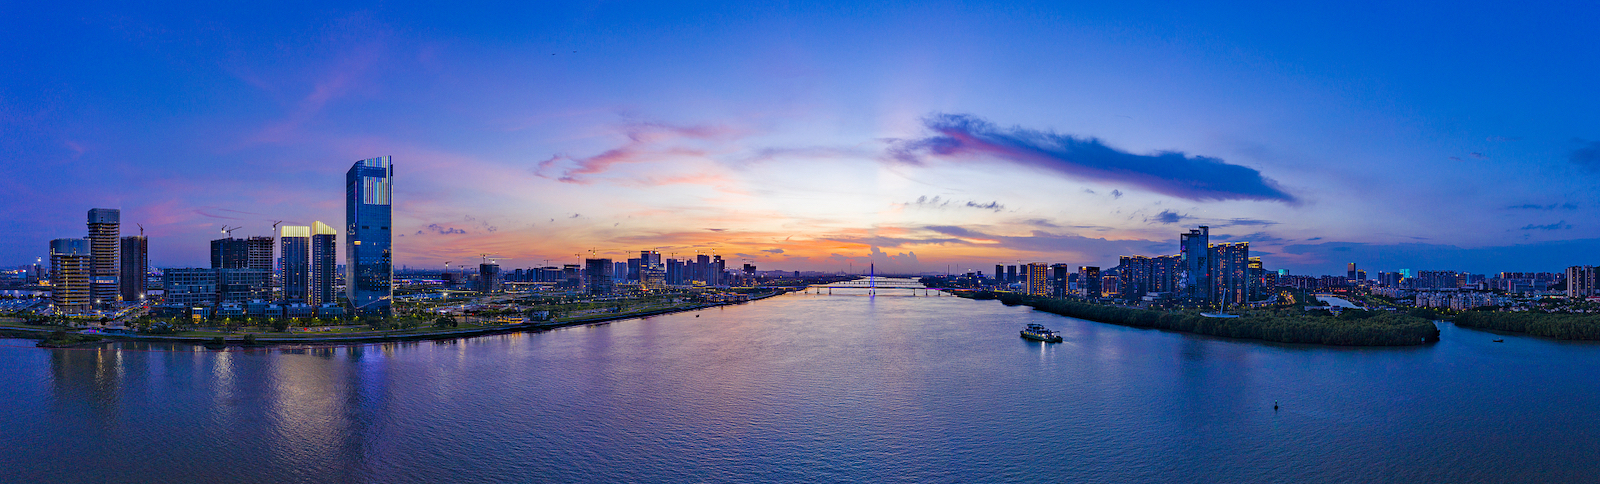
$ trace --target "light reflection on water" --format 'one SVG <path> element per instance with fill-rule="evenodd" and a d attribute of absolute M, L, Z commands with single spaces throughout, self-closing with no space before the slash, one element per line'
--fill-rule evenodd
<path fill-rule="evenodd" d="M 1323 348 L 1244 342 L 1082 322 L 991 302 L 932 296 L 846 297 L 838 287 L 835 295 L 795 294 L 744 305 L 555 331 L 437 342 L 216 352 L 189 346 L 126 344 L 104 349 L 40 350 L 14 340 L 0 350 L 2 444 L 12 465 L 0 480 L 19 482 L 231 482 L 822 481 L 960 482 L 965 481 L 1580 481 L 1598 473 L 1600 421 L 1589 416 L 1600 400 L 1589 373 L 1600 361 L 1600 346 L 1491 335 L 1447 326 L 1437 346 L 1400 348 Z M 1031 321 L 1061 331 L 1064 343 L 1048 344 L 1019 339 L 1016 331 Z"/>

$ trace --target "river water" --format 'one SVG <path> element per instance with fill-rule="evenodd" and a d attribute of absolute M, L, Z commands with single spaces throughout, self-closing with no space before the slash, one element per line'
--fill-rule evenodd
<path fill-rule="evenodd" d="M 1443 325 L 1443 342 L 1424 347 L 1359 349 L 1278 345 L 1104 325 L 983 301 L 943 297 L 907 297 L 910 291 L 835 289 L 835 295 L 793 294 L 736 306 L 547 332 L 448 341 L 298 350 L 209 351 L 185 346 L 125 344 L 98 350 L 44 350 L 21 340 L 0 340 L 0 440 L 8 482 L 1001 482 L 1471 482 L 1594 481 L 1600 474 L 1600 392 L 1593 370 L 1600 367 L 1600 345 L 1500 336 Z M 1020 339 L 1016 331 L 1032 321 L 1063 331 L 1065 343 L 1049 345 Z"/>

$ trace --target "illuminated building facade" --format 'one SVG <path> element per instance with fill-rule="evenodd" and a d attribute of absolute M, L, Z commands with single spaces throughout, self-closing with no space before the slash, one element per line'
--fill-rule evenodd
<path fill-rule="evenodd" d="M 1025 292 L 1030 295 L 1041 296 L 1048 296 L 1048 265 L 1044 263 L 1030 263 L 1023 266 L 1023 271 L 1026 278 L 1025 285 Z"/>
<path fill-rule="evenodd" d="M 393 167 L 391 157 L 385 156 L 358 161 L 347 171 L 346 230 L 346 294 L 357 314 L 389 315 L 391 306 L 393 273 L 391 236 Z"/>
<path fill-rule="evenodd" d="M 1242 304 L 1248 301 L 1250 296 L 1249 267 L 1250 262 L 1248 242 L 1217 244 L 1211 247 L 1213 268 L 1212 272 L 1214 279 L 1212 286 L 1214 291 L 1210 300 L 1230 305 Z"/>
<path fill-rule="evenodd" d="M 88 235 L 91 257 L 91 299 L 94 304 L 114 303 L 118 300 L 120 289 L 119 281 L 120 263 L 119 251 L 120 247 L 120 210 L 114 209 L 95 208 L 88 211 L 87 217 Z"/>
<path fill-rule="evenodd" d="M 1574 300 L 1597 295 L 1597 283 L 1600 283 L 1600 272 L 1593 266 L 1573 266 L 1567 268 L 1566 273 L 1567 290 L 1566 294 L 1569 300 Z"/>
<path fill-rule="evenodd" d="M 336 263 L 337 253 L 337 230 L 317 220 L 311 227 L 310 274 L 310 290 L 309 297 L 311 305 L 337 302 L 334 290 L 337 267 Z"/>
<path fill-rule="evenodd" d="M 1212 268 L 1208 226 L 1200 226 L 1180 235 L 1180 243 L 1182 263 L 1178 280 L 1177 296 L 1190 303 L 1206 302 L 1211 299 L 1214 288 L 1211 273 Z"/>
<path fill-rule="evenodd" d="M 311 228 L 307 226 L 281 226 L 280 233 L 282 264 L 282 299 L 291 302 L 309 303 L 311 290 Z"/>
<path fill-rule="evenodd" d="M 1079 268 L 1078 277 L 1079 284 L 1078 291 L 1079 296 L 1092 299 L 1102 297 L 1100 268 L 1093 266 L 1083 266 Z"/>
<path fill-rule="evenodd" d="M 92 301 L 92 256 L 91 241 L 87 239 L 54 239 L 50 244 L 52 302 L 58 312 L 69 313 L 80 313 L 90 309 Z"/>

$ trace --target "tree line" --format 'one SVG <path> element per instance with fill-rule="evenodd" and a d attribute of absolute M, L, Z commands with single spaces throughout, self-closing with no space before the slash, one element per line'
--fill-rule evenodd
<path fill-rule="evenodd" d="M 1346 311 L 1336 318 L 1323 311 L 1313 314 L 1290 311 L 1256 311 L 1239 318 L 1206 318 L 1193 311 L 1168 312 L 1008 293 L 983 292 L 964 295 L 978 299 L 997 299 L 1007 305 L 1026 305 L 1045 312 L 1097 322 L 1144 328 L 1152 328 L 1234 338 L 1256 339 L 1275 342 L 1351 346 L 1388 346 L 1419 345 L 1439 340 L 1439 331 L 1429 320 L 1405 314 L 1370 311 Z"/>
<path fill-rule="evenodd" d="M 1569 314 L 1533 312 L 1500 312 L 1475 310 L 1464 312 L 1451 318 L 1457 326 L 1473 328 L 1517 332 L 1566 340 L 1600 340 L 1600 314 Z"/>

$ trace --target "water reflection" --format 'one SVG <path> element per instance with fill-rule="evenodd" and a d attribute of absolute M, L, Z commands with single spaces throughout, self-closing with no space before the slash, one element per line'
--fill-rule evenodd
<path fill-rule="evenodd" d="M 1472 481 L 1506 472 L 1556 481 L 1582 480 L 1600 471 L 1600 464 L 1580 456 L 1600 455 L 1600 422 L 1574 410 L 1600 405 L 1600 390 L 1587 383 L 1587 369 L 1600 364 L 1600 346 L 1559 344 L 1526 338 L 1495 345 L 1446 330 L 1444 343 L 1401 349 L 1354 349 L 1272 345 L 1095 324 L 986 301 L 938 297 L 846 297 L 806 294 L 719 309 L 545 332 L 457 340 L 216 352 L 190 346 L 124 344 L 100 350 L 0 350 L 0 365 L 41 376 L 0 398 L 20 411 L 0 415 L 1 444 L 17 464 L 13 479 L 24 482 L 185 481 L 487 482 L 816 481 L 1326 481 Z M 1017 330 L 1032 321 L 1062 331 L 1064 343 L 1048 344 L 1018 338 Z"/>
<path fill-rule="evenodd" d="M 50 350 L 50 368 L 54 393 L 54 402 L 59 405 L 70 407 L 84 406 L 103 418 L 109 419 L 115 415 L 121 395 L 120 388 L 123 383 L 123 364 L 121 352 L 109 349 L 73 349 Z"/>

